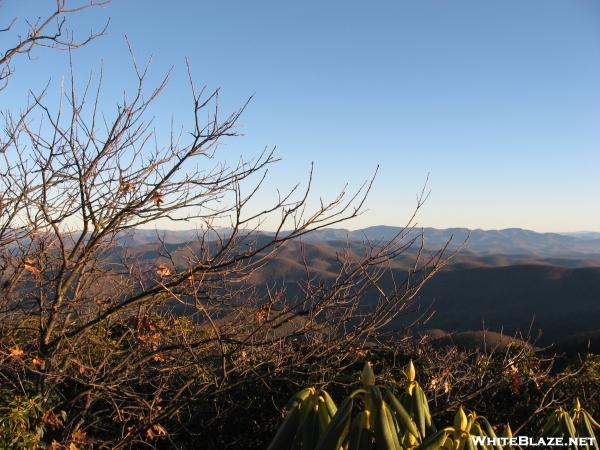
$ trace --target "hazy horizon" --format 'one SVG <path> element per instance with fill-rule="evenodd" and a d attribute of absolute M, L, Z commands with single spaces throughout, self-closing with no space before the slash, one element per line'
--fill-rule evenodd
<path fill-rule="evenodd" d="M 543 231 L 515 226 L 516 227 L 496 228 L 476 228 L 461 226 L 438 227 L 425 225 L 418 225 L 413 228 L 420 229 L 433 229 L 437 230 L 458 229 L 464 229 L 470 231 L 497 231 L 516 230 L 531 231 L 542 234 L 584 234 L 588 233 L 595 234 L 600 234 L 600 230 L 577 230 L 571 231 L 567 230 L 549 231 Z M 319 230 L 333 230 L 358 231 L 370 228 L 383 227 L 388 227 L 401 228 L 403 225 L 376 224 L 362 227 L 343 226 L 341 223 L 340 226 L 322 228 Z M 145 230 L 170 231 L 195 231 L 201 227 L 187 227 L 181 226 L 179 227 L 164 228 L 160 227 L 138 227 L 133 229 Z M 274 232 L 274 229 L 259 228 L 259 231 L 266 232 Z M 228 227 L 215 227 L 215 229 L 228 229 Z"/>

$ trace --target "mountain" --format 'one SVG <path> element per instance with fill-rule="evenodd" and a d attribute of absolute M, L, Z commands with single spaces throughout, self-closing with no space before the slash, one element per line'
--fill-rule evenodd
<path fill-rule="evenodd" d="M 579 234 L 541 233 L 517 228 L 498 230 L 489 230 L 458 228 L 438 229 L 434 228 L 412 229 L 404 238 L 409 239 L 416 236 L 423 230 L 425 247 L 432 250 L 441 248 L 450 240 L 450 250 L 460 249 L 476 256 L 522 256 L 538 258 L 590 259 L 600 260 L 600 233 L 586 232 Z M 358 230 L 334 229 L 317 230 L 302 237 L 305 242 L 327 242 L 331 241 L 360 242 L 367 240 L 374 242 L 392 239 L 401 232 L 403 228 L 388 226 L 376 226 Z M 157 230 L 137 229 L 125 232 L 119 238 L 123 245 L 136 245 L 157 242 L 162 239 L 167 243 L 175 244 L 188 242 L 197 239 L 199 230 Z M 229 235 L 229 230 L 224 228 L 209 232 L 206 239 L 212 240 Z M 263 232 L 266 237 L 273 233 Z"/>
<path fill-rule="evenodd" d="M 578 333 L 590 332 L 599 328 L 600 320 L 600 267 L 580 268 L 565 268 L 535 265 L 512 265 L 503 267 L 448 270 L 437 274 L 421 291 L 419 301 L 422 308 L 430 308 L 437 312 L 426 325 L 430 328 L 458 331 L 478 330 L 484 328 L 497 331 L 502 330 L 509 336 L 517 332 L 535 338 L 539 336 L 541 342 L 548 344 Z"/>
<path fill-rule="evenodd" d="M 588 239 L 599 239 L 600 237 L 600 232 L 585 231 L 582 231 L 578 232 L 564 232 L 558 233 L 566 236 L 570 236 Z"/>
<path fill-rule="evenodd" d="M 516 347 L 529 346 L 525 341 L 496 332 L 479 330 L 480 331 L 467 331 L 448 333 L 438 329 L 424 331 L 423 335 L 428 337 L 429 342 L 435 347 L 440 348 L 450 346 L 455 346 L 463 350 L 474 350 L 478 349 L 484 351 L 501 351 L 509 346 Z"/>
<path fill-rule="evenodd" d="M 542 233 L 516 228 L 497 230 L 489 230 L 458 228 L 441 229 L 429 228 L 424 228 L 425 247 L 432 249 L 440 248 L 451 240 L 453 249 L 464 245 L 464 248 L 478 255 L 530 255 L 540 257 L 554 257 L 577 258 L 590 255 L 600 255 L 600 235 L 588 234 L 581 236 L 572 236 L 555 233 Z M 368 239 L 373 241 L 391 239 L 400 232 L 402 228 L 385 226 L 375 226 L 347 233 L 350 239 L 356 240 Z M 318 231 L 309 238 L 316 240 L 327 240 L 326 235 L 320 235 Z M 411 232 L 409 237 L 421 232 L 420 228 Z"/>
<path fill-rule="evenodd" d="M 434 312 L 431 318 L 415 330 L 438 329 L 442 336 L 451 331 L 454 342 L 479 343 L 486 335 L 495 342 L 511 342 L 492 334 L 480 334 L 483 329 L 506 336 L 521 335 L 537 339 L 540 345 L 559 343 L 556 348 L 585 349 L 587 337 L 592 336 L 592 349 L 596 349 L 600 324 L 600 240 L 587 234 L 580 236 L 536 232 L 519 229 L 495 230 L 439 229 L 425 228 L 425 248 L 433 250 L 441 248 L 452 237 L 453 250 L 459 249 L 452 262 L 424 286 L 410 313 L 395 323 L 400 327 L 427 312 Z M 298 283 L 308 275 L 333 282 L 339 268 L 338 255 L 344 251 L 358 256 L 364 251 L 366 239 L 370 242 L 393 238 L 401 229 L 394 227 L 379 226 L 353 231 L 338 229 L 320 230 L 285 245 L 249 282 L 261 290 L 266 284 L 278 283 L 287 287 L 289 295 L 302 295 Z M 115 248 L 112 257 L 118 262 L 125 252 L 143 265 L 152 266 L 163 260 L 161 256 L 168 249 L 175 264 L 185 268 L 189 256 L 203 251 L 196 231 L 134 230 L 119 237 L 122 245 Z M 416 246 L 390 262 L 389 267 L 396 280 L 401 280 L 414 263 Z M 227 228 L 210 232 L 208 238 L 214 240 L 229 233 Z M 268 233 L 259 233 L 257 239 L 269 239 Z M 390 288 L 392 279 L 383 281 Z M 447 342 L 450 338 L 445 337 L 437 343 Z M 374 292 L 365 302 L 375 299 Z"/>

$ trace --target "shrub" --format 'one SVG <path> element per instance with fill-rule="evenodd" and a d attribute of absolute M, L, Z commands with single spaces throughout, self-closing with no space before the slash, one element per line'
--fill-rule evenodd
<path fill-rule="evenodd" d="M 375 448 L 389 450 L 413 449 L 417 450 L 486 449 L 494 439 L 493 448 L 499 450 L 515 448 L 510 424 L 505 425 L 503 435 L 504 441 L 498 440 L 498 434 L 487 418 L 473 411 L 465 412 L 462 406 L 457 409 L 452 423 L 439 428 L 434 424 L 425 393 L 417 380 L 414 364 L 410 361 L 405 370 L 405 387 L 398 397 L 389 386 L 377 383 L 370 363 L 366 362 L 361 375 L 361 386 L 344 399 L 338 408 L 325 390 L 311 387 L 304 389 L 293 396 L 286 406 L 287 414 L 268 450 L 300 449 L 305 450 L 359 450 Z M 538 436 L 562 438 L 567 442 L 574 438 L 589 438 L 585 447 L 598 449 L 594 429 L 600 426 L 577 398 L 573 408 L 569 410 L 560 407 L 549 416 Z M 575 444 L 568 448 L 578 448 Z"/>

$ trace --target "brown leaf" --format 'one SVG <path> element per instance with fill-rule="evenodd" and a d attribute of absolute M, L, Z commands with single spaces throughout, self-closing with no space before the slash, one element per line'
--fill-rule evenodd
<path fill-rule="evenodd" d="M 438 380 L 434 377 L 433 377 L 430 379 L 429 386 L 432 390 L 435 389 L 438 384 Z"/>
<path fill-rule="evenodd" d="M 24 354 L 23 350 L 18 346 L 15 346 L 9 349 L 9 355 L 12 357 L 16 357 L 14 358 L 20 357 Z"/>
<path fill-rule="evenodd" d="M 44 360 L 41 358 L 37 356 L 36 356 L 34 357 L 33 357 L 31 362 L 33 366 L 41 368 L 44 364 Z"/>
<path fill-rule="evenodd" d="M 134 187 L 133 183 L 123 180 L 121 180 L 120 184 L 120 188 L 122 192 L 128 193 L 134 191 Z"/>
<path fill-rule="evenodd" d="M 147 430 L 146 434 L 149 439 L 151 439 L 162 436 L 166 436 L 167 435 L 167 431 L 166 430 L 163 426 L 159 424 L 155 424 Z"/>
<path fill-rule="evenodd" d="M 79 429 L 78 429 L 71 433 L 71 434 L 70 438 L 73 442 L 83 444 L 87 444 L 88 442 L 87 436 L 86 432 L 83 431 Z"/>
<path fill-rule="evenodd" d="M 88 369 L 83 363 L 76 359 L 73 359 L 71 360 L 79 375 L 84 375 Z"/>
<path fill-rule="evenodd" d="M 40 270 L 35 266 L 35 262 L 34 260 L 30 258 L 26 258 L 24 261 L 24 267 L 27 271 L 36 275 L 40 274 Z"/>
<path fill-rule="evenodd" d="M 50 428 L 59 428 L 63 426 L 63 422 L 62 418 L 57 415 L 51 410 L 47 410 L 42 416 L 40 420 L 46 425 Z"/>
<path fill-rule="evenodd" d="M 166 277 L 171 275 L 171 270 L 164 264 L 160 264 L 155 271 L 158 276 L 162 277 Z"/>
<path fill-rule="evenodd" d="M 165 358 L 159 353 L 154 355 L 153 355 L 152 359 L 157 362 L 161 362 L 165 361 Z"/>
<path fill-rule="evenodd" d="M 260 324 L 268 320 L 269 316 L 269 306 L 266 304 L 262 306 L 255 312 L 254 317 L 255 321 Z"/>
<path fill-rule="evenodd" d="M 152 201 L 154 202 L 156 206 L 160 206 L 160 205 L 163 201 L 163 195 L 159 192 L 155 192 L 152 197 Z"/>

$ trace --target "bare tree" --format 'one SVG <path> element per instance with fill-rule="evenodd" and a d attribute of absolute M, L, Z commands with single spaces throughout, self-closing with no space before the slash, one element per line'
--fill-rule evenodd
<path fill-rule="evenodd" d="M 90 0 L 85 3 L 72 7 L 68 6 L 66 0 L 56 0 L 54 10 L 44 18 L 40 17 L 32 21 L 26 19 L 23 23 L 25 30 L 25 34 L 17 33 L 14 45 L 6 49 L 0 57 L 0 90 L 4 89 L 8 83 L 8 79 L 14 72 L 13 60 L 20 56 L 31 57 L 33 50 L 37 47 L 45 47 L 64 51 L 68 51 L 82 47 L 105 33 L 108 23 L 98 31 L 92 31 L 86 37 L 79 39 L 75 37 L 73 33 L 67 26 L 68 17 L 87 9 L 106 6 L 111 0 Z M 21 25 L 15 18 L 5 24 L 1 24 L 0 33 L 9 34 L 15 26 Z"/>
<path fill-rule="evenodd" d="M 361 252 L 349 249 L 338 257 L 338 274 L 333 281 L 320 280 L 306 263 L 306 279 L 298 284 L 299 295 L 291 295 L 286 288 L 272 283 L 254 284 L 248 281 L 269 267 L 278 251 L 310 232 L 354 218 L 361 213 L 374 178 L 369 179 L 354 192 L 344 190 L 329 201 L 321 200 L 311 209 L 312 169 L 306 181 L 281 194 L 271 205 L 252 206 L 267 177 L 267 169 L 278 160 L 271 150 L 252 158 L 228 162 L 219 144 L 239 134 L 236 124 L 246 105 L 224 116 L 219 107 L 219 90 L 196 89 L 190 74 L 190 111 L 194 124 L 187 134 L 171 130 L 169 139 L 162 145 L 152 125 L 150 109 L 170 79 L 168 75 L 155 87 L 146 88 L 148 66 L 138 66 L 132 56 L 136 91 L 119 101 L 112 112 L 103 111 L 102 71 L 79 92 L 74 72 L 57 108 L 46 102 L 46 90 L 31 94 L 30 102 L 19 115 L 6 110 L 1 141 L 0 186 L 0 379 L 15 392 L 39 395 L 46 409 L 47 438 L 59 445 L 91 443 L 100 448 L 124 448 L 174 433 L 165 423 L 184 428 L 193 402 L 210 399 L 243 383 L 257 383 L 267 375 L 301 368 L 308 360 L 334 358 L 350 363 L 358 357 L 352 350 L 380 337 L 443 263 L 443 250 L 425 258 L 421 234 L 414 231 L 414 215 L 398 235 L 386 242 L 366 242 Z M 65 29 L 67 17 L 83 9 L 105 5 L 99 1 L 72 8 L 58 0 L 54 13 L 29 25 L 29 32 L 0 57 L 0 76 L 5 88 L 16 67 L 15 59 L 41 45 L 70 52 L 102 34 L 104 29 L 77 41 Z M 159 241 L 153 260 L 142 259 L 121 244 L 125 236 L 140 226 L 185 221 L 197 226 L 197 238 L 184 247 Z M 387 263 L 416 247 L 415 265 L 401 281 L 392 279 Z M 277 222 L 274 232 L 261 232 L 265 223 Z M 2 31 L 8 34 L 17 22 L 11 22 Z M 423 192 L 417 202 L 417 211 L 426 197 Z M 303 352 L 291 351 L 294 345 L 302 345 Z M 58 411 L 67 411 L 67 418 L 59 418 Z"/>

